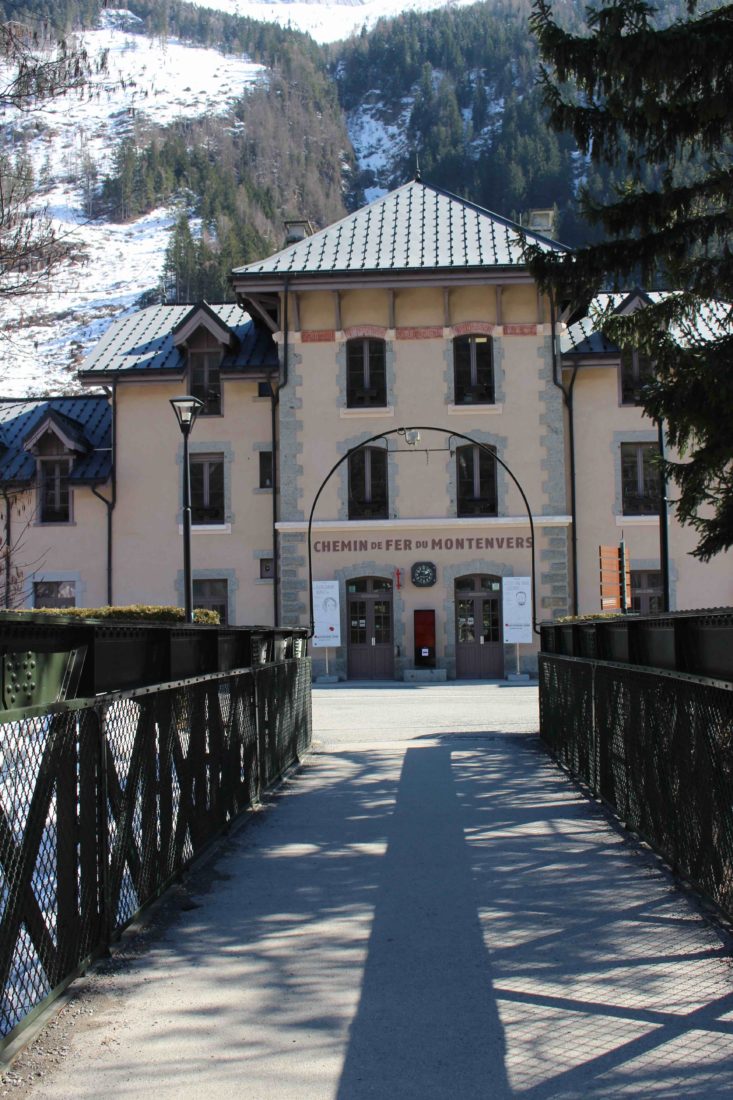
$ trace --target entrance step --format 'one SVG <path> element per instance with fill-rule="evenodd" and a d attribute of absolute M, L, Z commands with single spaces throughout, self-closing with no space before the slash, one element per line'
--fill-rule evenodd
<path fill-rule="evenodd" d="M 403 673 L 403 678 L 405 682 L 425 682 L 430 683 L 443 682 L 447 681 L 447 669 L 413 668 L 415 669 L 405 669 Z"/>

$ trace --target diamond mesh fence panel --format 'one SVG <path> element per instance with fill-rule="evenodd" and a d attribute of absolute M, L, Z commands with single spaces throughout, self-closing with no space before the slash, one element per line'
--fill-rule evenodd
<path fill-rule="evenodd" d="M 88 701 L 55 704 L 50 714 L 37 707 L 0 726 L 0 1038 L 7 1037 L 41 1001 L 68 982 L 82 964 L 119 934 L 141 907 L 156 896 L 226 825 L 251 805 L 311 745 L 310 660 L 301 659 Z"/>
<path fill-rule="evenodd" d="M 571 658 L 540 655 L 540 695 L 541 735 L 554 755 L 595 792 L 612 805 L 626 825 L 644 836 L 676 870 L 733 917 L 733 684 L 643 668 Z"/>

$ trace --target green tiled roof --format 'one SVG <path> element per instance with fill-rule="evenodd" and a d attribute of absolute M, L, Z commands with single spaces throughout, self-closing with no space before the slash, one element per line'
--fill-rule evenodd
<path fill-rule="evenodd" d="M 561 337 L 561 350 L 564 357 L 605 356 L 617 356 L 621 353 L 618 345 L 606 337 L 600 329 L 600 317 L 609 308 L 615 312 L 624 312 L 625 307 L 637 299 L 650 304 L 655 304 L 667 297 L 670 292 L 657 291 L 647 292 L 637 289 L 628 293 L 600 293 L 589 303 L 587 315 L 569 327 Z M 726 303 L 718 301 L 707 301 L 701 307 L 694 320 L 677 325 L 671 331 L 681 346 L 701 345 L 731 333 L 731 307 Z"/>
<path fill-rule="evenodd" d="M 174 332 L 196 307 L 189 305 L 159 305 L 149 307 L 115 320 L 87 358 L 80 372 L 81 379 L 135 372 L 169 372 L 180 375 L 186 367 L 185 350 L 180 350 L 174 343 Z M 205 309 L 214 314 L 234 334 L 234 347 L 225 353 L 221 366 L 223 371 L 240 372 L 276 369 L 278 364 L 277 350 L 270 333 L 263 325 L 256 323 L 236 304 L 205 304 Z"/>
<path fill-rule="evenodd" d="M 529 242 L 548 250 L 568 251 L 564 246 L 524 229 L 510 221 L 446 191 L 414 180 L 339 221 L 263 260 L 235 269 L 232 276 L 236 286 L 239 277 L 293 274 L 365 273 L 474 269 L 524 265 L 519 234 L 523 233 Z"/>
<path fill-rule="evenodd" d="M 106 396 L 83 396 L 79 397 L 57 397 L 44 400 L 0 400 L 0 482 L 31 482 L 36 474 L 36 457 L 24 449 L 24 442 L 46 421 L 60 423 L 64 431 L 85 447 L 85 452 L 77 455 L 73 462 L 70 475 L 72 482 L 86 482 L 97 483 L 107 481 L 111 468 L 111 408 Z"/>

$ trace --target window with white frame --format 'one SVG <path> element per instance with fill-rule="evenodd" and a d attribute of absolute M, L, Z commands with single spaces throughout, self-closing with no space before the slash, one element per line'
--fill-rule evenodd
<path fill-rule="evenodd" d="M 498 506 L 496 464 L 491 453 L 484 449 L 473 445 L 457 447 L 456 456 L 457 480 L 457 516 L 483 515 L 490 516 L 498 514 Z"/>
<path fill-rule="evenodd" d="M 375 447 L 364 447 L 353 453 L 348 459 L 348 483 L 349 487 L 348 508 L 349 519 L 372 518 L 388 518 L 387 459 L 387 449 Z"/>
<path fill-rule="evenodd" d="M 204 403 L 199 415 L 205 416 L 220 415 L 222 410 L 221 399 L 221 383 L 220 372 L 221 352 L 218 348 L 214 350 L 190 350 L 189 355 L 190 387 L 191 395 L 196 397 Z"/>
<path fill-rule="evenodd" d="M 76 606 L 76 587 L 74 581 L 47 580 L 33 582 L 33 608 L 70 608 Z"/>
<path fill-rule="evenodd" d="M 273 487 L 273 456 L 272 451 L 259 451 L 259 488 L 270 489 Z"/>
<path fill-rule="evenodd" d="M 191 506 L 192 524 L 201 526 L 206 525 L 220 525 L 225 524 L 224 456 L 220 454 L 195 454 L 190 456 Z"/>
<path fill-rule="evenodd" d="M 649 515 L 658 513 L 660 506 L 660 476 L 657 460 L 659 450 L 656 443 L 621 443 L 622 511 L 624 515 Z"/>
<path fill-rule="evenodd" d="M 663 591 L 661 570 L 631 570 L 632 610 L 641 614 L 654 614 L 663 610 Z"/>
<path fill-rule="evenodd" d="M 484 335 L 467 335 L 454 338 L 453 343 L 454 369 L 454 404 L 494 404 L 495 398 L 492 337 Z"/>
<path fill-rule="evenodd" d="M 625 405 L 639 405 L 641 391 L 644 386 L 653 376 L 653 368 L 650 358 L 635 349 L 625 349 L 622 353 L 620 369 L 621 375 L 621 402 Z"/>
<path fill-rule="evenodd" d="M 386 384 L 386 345 L 384 340 L 371 338 L 357 338 L 347 341 L 347 408 L 387 406 Z"/>
<path fill-rule="evenodd" d="M 226 578 L 215 578 L 211 579 L 193 579 L 193 601 L 196 608 L 211 610 L 219 614 L 221 624 L 226 626 L 228 619 L 228 583 Z"/>
<path fill-rule="evenodd" d="M 38 463 L 38 522 L 43 523 L 71 523 L 71 494 L 69 480 L 71 459 L 67 457 L 54 456 L 39 458 Z"/>

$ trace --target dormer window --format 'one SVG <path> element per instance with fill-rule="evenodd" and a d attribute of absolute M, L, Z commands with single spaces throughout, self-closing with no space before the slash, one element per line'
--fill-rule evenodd
<path fill-rule="evenodd" d="M 220 371 L 221 353 L 219 348 L 215 350 L 190 350 L 189 354 L 190 390 L 191 395 L 198 398 L 203 402 L 204 406 L 199 415 L 221 415 L 221 386 Z"/>
<path fill-rule="evenodd" d="M 35 456 L 37 488 L 37 522 L 43 524 L 71 524 L 73 517 L 72 512 L 73 496 L 70 485 L 70 475 L 73 462 L 84 449 L 84 443 L 72 422 L 57 416 L 43 422 L 24 442 L 24 447 Z"/>
<path fill-rule="evenodd" d="M 71 496 L 69 483 L 70 461 L 69 457 L 45 457 L 38 460 L 39 497 L 39 511 L 38 518 L 40 523 L 69 523 L 71 519 Z"/>
<path fill-rule="evenodd" d="M 644 386 L 653 379 L 653 367 L 650 359 L 635 349 L 625 349 L 622 354 L 621 361 L 621 403 L 625 405 L 640 405 L 641 393 Z"/>

